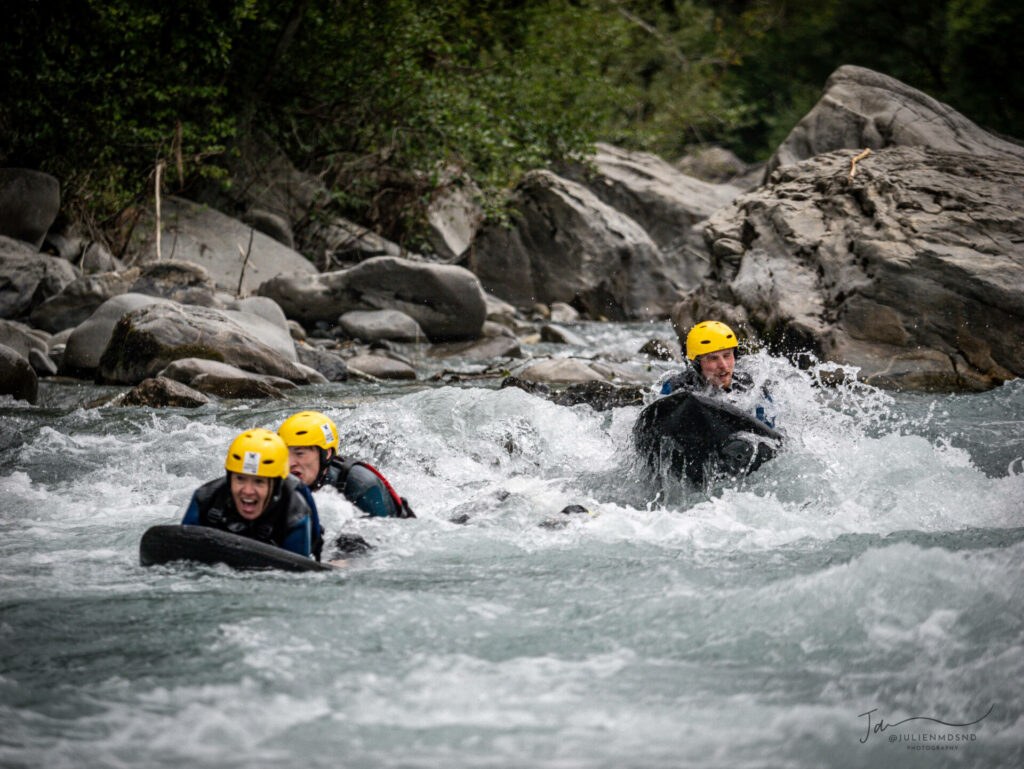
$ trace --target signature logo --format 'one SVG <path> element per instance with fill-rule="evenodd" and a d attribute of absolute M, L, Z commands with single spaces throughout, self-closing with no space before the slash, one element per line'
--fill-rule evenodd
<path fill-rule="evenodd" d="M 877 713 L 877 707 L 859 715 L 858 717 L 866 717 L 867 721 L 866 734 L 858 741 L 862 744 L 866 743 L 872 734 L 884 732 L 889 728 L 896 727 L 909 722 L 919 720 L 928 721 L 950 727 L 967 727 L 979 723 L 989 716 L 995 708 L 993 704 L 979 719 L 966 723 L 952 723 L 926 716 L 915 716 L 892 723 L 887 723 L 881 716 L 873 723 L 872 714 Z"/>

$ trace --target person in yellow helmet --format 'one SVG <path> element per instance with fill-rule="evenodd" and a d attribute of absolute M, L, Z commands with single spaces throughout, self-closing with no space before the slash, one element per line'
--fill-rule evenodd
<path fill-rule="evenodd" d="M 711 320 L 701 322 L 692 327 L 686 338 L 686 356 L 692 365 L 686 369 L 668 378 L 662 385 L 661 394 L 666 395 L 679 391 L 700 392 L 745 392 L 753 386 L 753 378 L 745 372 L 736 370 L 738 346 L 738 339 L 733 330 L 723 322 Z M 765 403 L 757 405 L 755 415 L 757 419 L 770 427 L 774 427 L 774 419 L 767 415 L 767 406 L 773 402 L 766 389 L 763 393 Z"/>
<path fill-rule="evenodd" d="M 400 497 L 383 475 L 369 463 L 338 455 L 339 439 L 336 424 L 329 418 L 319 411 L 304 411 L 293 415 L 283 422 L 277 432 L 289 449 L 289 470 L 313 491 L 329 486 L 334 487 L 370 517 L 387 517 L 416 518 L 406 499 Z"/>
<path fill-rule="evenodd" d="M 225 462 L 225 475 L 208 482 L 195 491 L 182 521 L 182 525 L 208 526 L 271 544 L 301 555 L 319 560 L 322 540 L 316 505 L 308 489 L 295 477 L 289 474 L 288 448 L 279 436 L 265 429 L 252 429 L 239 434 L 229 447 Z"/>
<path fill-rule="evenodd" d="M 686 339 L 686 356 L 691 363 L 689 367 L 665 380 L 661 388 L 661 395 L 683 393 L 732 399 L 730 394 L 747 392 L 754 387 L 753 378 L 746 372 L 737 369 L 738 339 L 734 331 L 727 324 L 714 320 L 699 322 L 691 328 Z M 767 457 L 761 443 L 737 434 L 724 441 L 717 451 L 722 468 L 734 475 L 758 466 Z M 774 402 L 764 385 L 757 403 L 752 405 L 754 417 L 764 425 L 774 430 L 775 418 L 769 414 Z"/>

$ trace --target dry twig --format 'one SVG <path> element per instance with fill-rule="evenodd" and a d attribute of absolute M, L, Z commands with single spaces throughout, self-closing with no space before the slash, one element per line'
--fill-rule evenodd
<path fill-rule="evenodd" d="M 158 161 L 155 172 L 155 208 L 156 230 L 155 237 L 156 257 L 156 261 L 161 261 L 161 198 L 160 193 L 162 172 L 164 165 L 164 161 Z"/>
<path fill-rule="evenodd" d="M 242 288 L 245 270 L 251 254 L 251 250 L 254 234 L 254 228 L 250 228 L 250 235 L 247 249 L 243 251 L 241 245 L 237 244 L 241 255 L 243 256 L 243 260 L 238 285 L 236 292 L 236 297 L 241 298 L 242 296 Z"/>
<path fill-rule="evenodd" d="M 865 149 L 851 160 L 849 176 L 848 177 L 848 181 L 852 181 L 856 172 L 856 165 L 859 161 L 868 157 L 871 153 L 871 149 Z"/>

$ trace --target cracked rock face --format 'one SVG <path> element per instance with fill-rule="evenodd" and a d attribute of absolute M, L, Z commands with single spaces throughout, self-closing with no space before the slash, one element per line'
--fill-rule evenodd
<path fill-rule="evenodd" d="M 693 323 L 711 316 L 756 330 L 780 350 L 810 350 L 823 359 L 859 368 L 859 378 L 881 387 L 927 391 L 986 390 L 1024 372 L 1024 159 L 910 147 L 892 147 L 875 152 L 857 163 L 855 177 L 849 178 L 854 151 L 836 151 L 776 170 L 765 186 L 743 196 L 711 217 L 704 234 L 712 259 L 710 279 L 673 309 L 673 319 L 683 335 Z"/>
<path fill-rule="evenodd" d="M 626 214 L 605 203 L 585 186 L 547 171 L 531 171 L 519 183 L 512 200 L 515 211 L 511 228 L 498 224 L 487 225 L 478 234 L 471 249 L 470 266 L 487 291 L 516 306 L 527 307 L 537 303 L 566 302 L 594 316 L 618 320 L 663 317 L 682 294 L 674 274 L 677 270 L 642 226 Z"/>
<path fill-rule="evenodd" d="M 767 175 L 779 167 L 792 164 L 816 155 L 842 149 L 879 149 L 895 146 L 917 146 L 954 152 L 967 152 L 978 155 L 1006 156 L 1024 159 L 1024 145 L 1004 140 L 986 131 L 949 106 L 891 77 L 859 66 L 843 65 L 828 78 L 821 99 L 790 133 L 767 164 Z"/>

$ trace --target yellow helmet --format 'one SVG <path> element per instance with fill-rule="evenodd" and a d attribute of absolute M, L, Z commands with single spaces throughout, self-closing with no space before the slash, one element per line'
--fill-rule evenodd
<path fill-rule="evenodd" d="M 302 411 L 284 420 L 277 433 L 288 447 L 297 446 L 317 446 L 325 450 L 333 448 L 337 451 L 339 444 L 338 432 L 335 424 L 332 420 L 322 413 L 314 411 Z"/>
<path fill-rule="evenodd" d="M 289 456 L 288 449 L 281 437 L 265 429 L 260 428 L 247 431 L 236 437 L 229 448 L 224 468 L 230 472 L 272 478 L 286 478 L 289 471 Z"/>
<path fill-rule="evenodd" d="M 694 326 L 687 335 L 686 344 L 686 354 L 688 359 L 694 361 L 699 355 L 737 347 L 737 338 L 733 331 L 724 323 L 717 321 L 704 321 Z"/>

